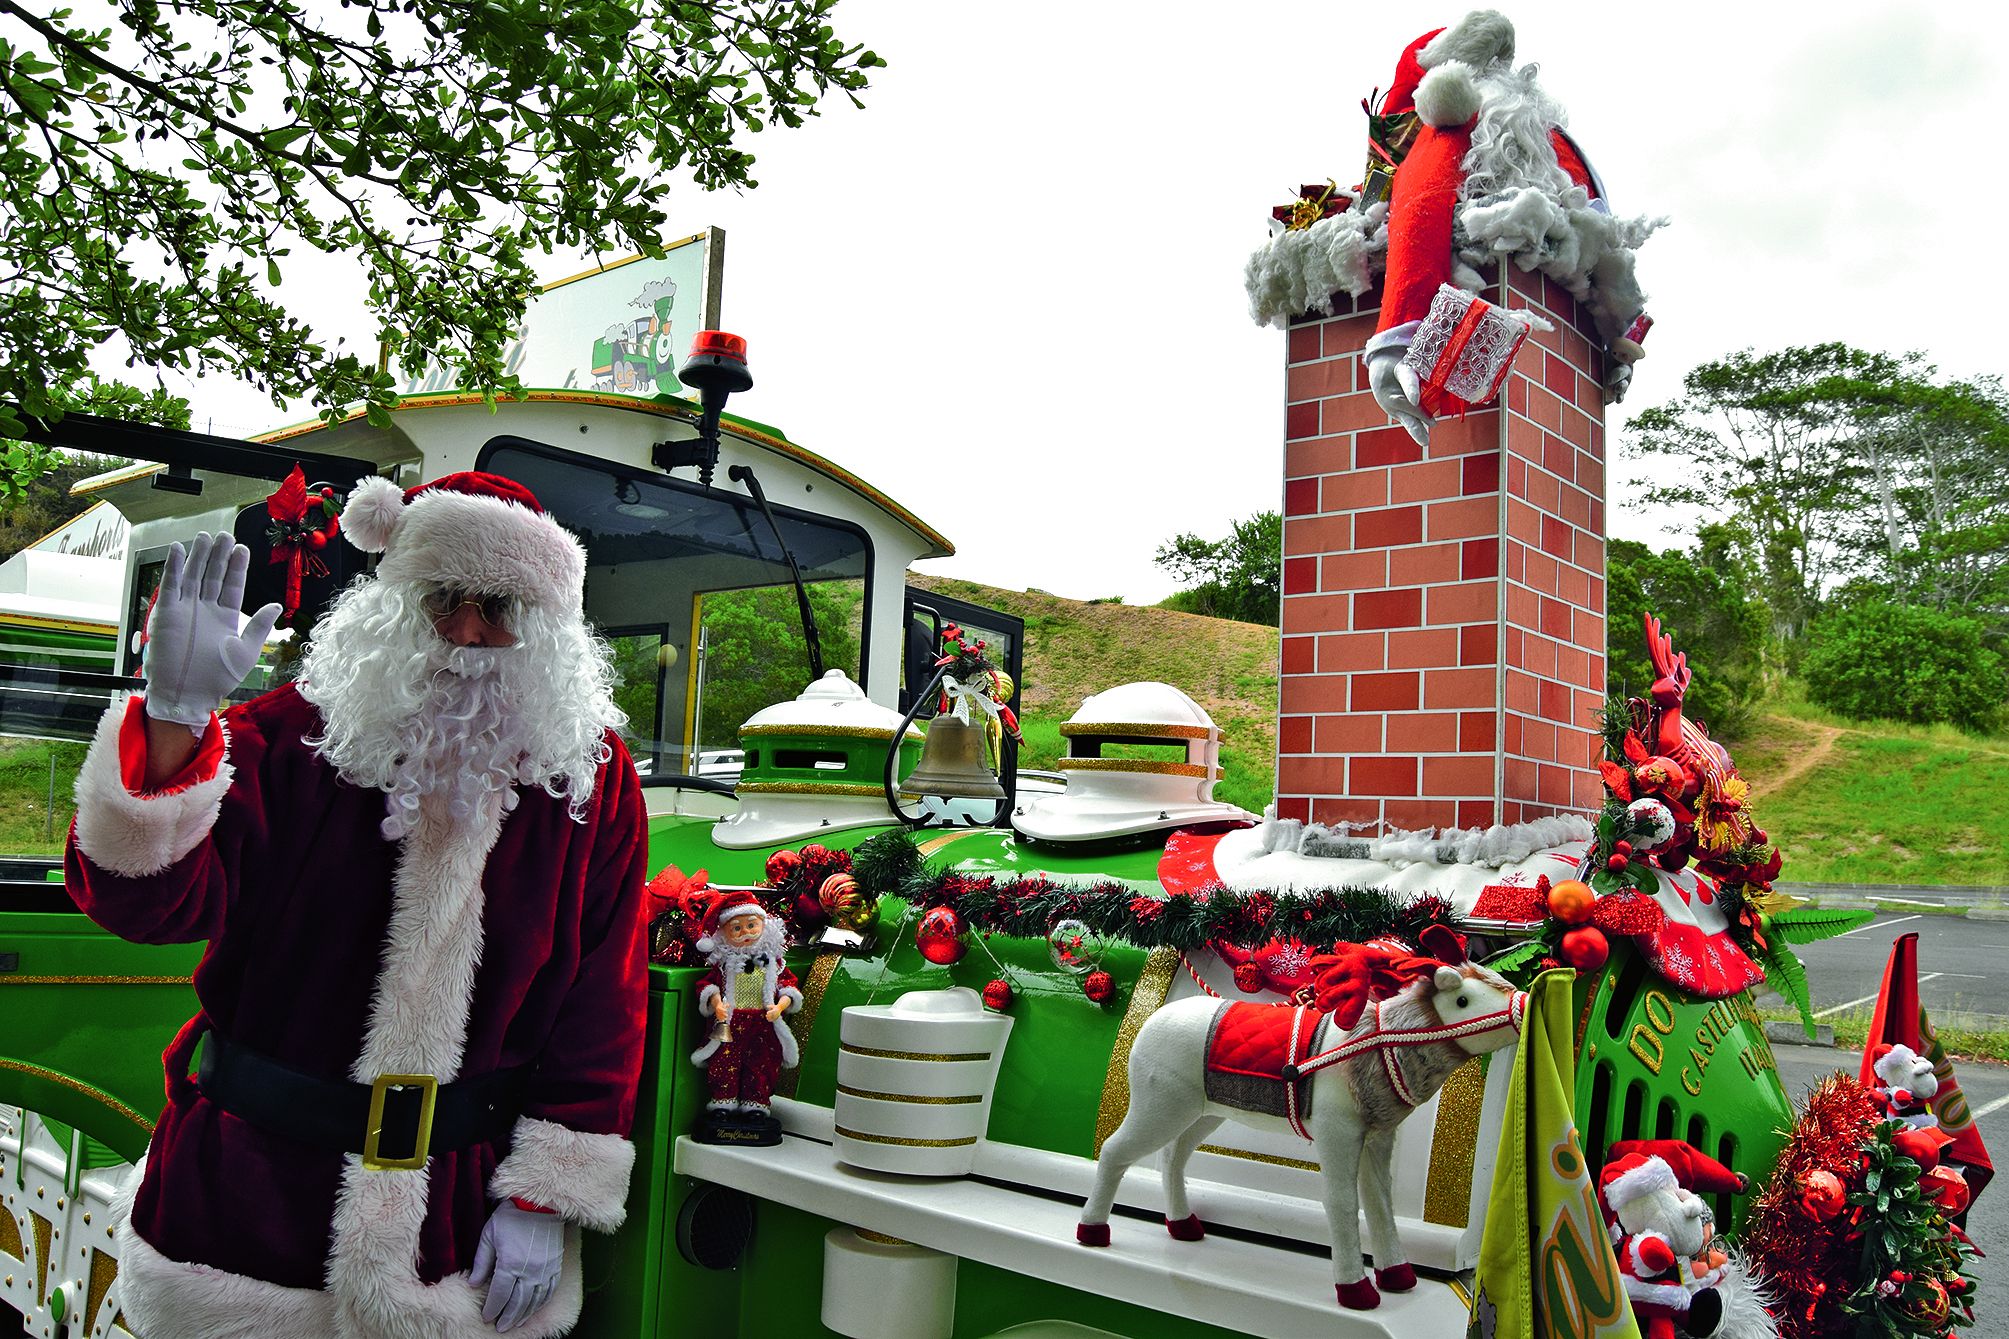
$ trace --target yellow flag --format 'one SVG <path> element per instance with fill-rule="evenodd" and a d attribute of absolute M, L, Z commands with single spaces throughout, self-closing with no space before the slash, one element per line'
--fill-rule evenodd
<path fill-rule="evenodd" d="M 1544 973 L 1532 983 L 1511 1078 L 1478 1265 L 1468 1339 L 1640 1339 L 1575 1126 L 1573 1110 L 1572 972 L 1564 970 Z"/>

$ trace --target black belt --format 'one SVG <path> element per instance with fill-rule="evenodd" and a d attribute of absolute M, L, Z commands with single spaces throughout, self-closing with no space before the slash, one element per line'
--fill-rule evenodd
<path fill-rule="evenodd" d="M 433 1076 L 386 1074 L 370 1084 L 326 1079 L 299 1071 L 211 1031 L 205 1036 L 196 1078 L 202 1095 L 223 1110 L 273 1134 L 360 1155 L 370 1170 L 422 1169 L 430 1155 L 506 1138 L 517 1120 L 532 1066 L 525 1065 L 441 1084 Z"/>

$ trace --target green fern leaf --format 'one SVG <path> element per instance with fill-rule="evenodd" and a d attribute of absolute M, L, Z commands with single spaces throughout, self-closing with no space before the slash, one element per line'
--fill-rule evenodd
<path fill-rule="evenodd" d="M 1839 935 L 1867 924 L 1875 918 L 1875 911 L 1867 909 L 1827 909 L 1811 907 L 1796 907 L 1775 914 L 1768 919 L 1768 928 L 1790 943 L 1809 943 Z"/>

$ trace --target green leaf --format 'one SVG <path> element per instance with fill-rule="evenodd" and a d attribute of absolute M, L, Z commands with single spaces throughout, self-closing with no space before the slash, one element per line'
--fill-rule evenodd
<path fill-rule="evenodd" d="M 267 279 L 272 286 L 277 287 L 281 285 L 281 272 L 276 259 L 268 258 L 267 265 Z"/>
<path fill-rule="evenodd" d="M 1765 971 L 1768 983 L 1794 1004 L 1799 1013 L 1806 1036 L 1811 1040 L 1816 1036 L 1816 1021 L 1812 1012 L 1810 992 L 1803 965 L 1782 940 L 1774 939 L 1762 957 L 1761 965 Z"/>
<path fill-rule="evenodd" d="M 1767 927 L 1789 942 L 1804 944 L 1839 935 L 1871 922 L 1877 914 L 1872 910 L 1825 909 L 1810 907 L 1795 907 L 1775 914 L 1768 918 Z"/>

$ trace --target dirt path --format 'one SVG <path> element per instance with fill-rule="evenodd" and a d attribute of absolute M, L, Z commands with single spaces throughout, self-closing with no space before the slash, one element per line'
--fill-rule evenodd
<path fill-rule="evenodd" d="M 1815 736 L 1811 746 L 1803 750 L 1779 773 L 1767 779 L 1766 788 L 1774 793 L 1781 791 L 1824 762 L 1833 754 L 1836 742 L 1843 734 L 1850 733 L 1847 729 L 1798 719 L 1779 714 L 1767 714 L 1763 719 L 1792 728 L 1803 728 Z"/>

